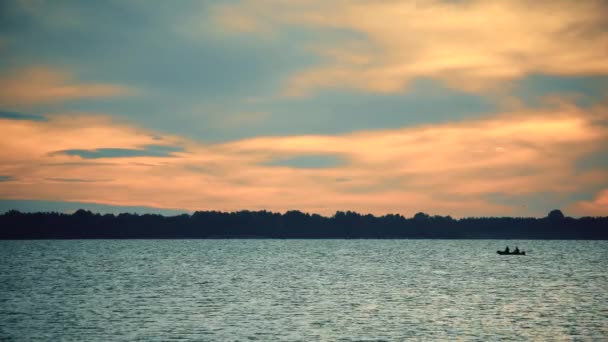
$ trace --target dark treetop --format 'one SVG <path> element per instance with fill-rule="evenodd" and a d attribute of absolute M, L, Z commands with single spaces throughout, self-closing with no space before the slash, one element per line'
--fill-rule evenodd
<path fill-rule="evenodd" d="M 395 238 L 458 239 L 608 239 L 608 217 L 585 217 L 577 219 L 564 216 L 559 210 L 554 210 L 545 218 L 517 218 L 503 217 L 454 219 L 448 216 L 430 216 L 421 212 L 410 218 L 392 214 L 382 216 L 364 215 L 353 212 L 337 212 L 332 218 L 290 210 L 283 214 L 264 211 L 242 211 L 236 212 L 198 211 L 191 215 L 165 216 L 150 214 L 141 215 L 124 213 L 117 216 L 110 214 L 102 215 L 83 210 L 79 210 L 73 214 L 49 213 L 23 213 L 12 210 L 0 216 L 0 239 L 112 239 L 135 238 L 160 239 L 167 238 Z"/>

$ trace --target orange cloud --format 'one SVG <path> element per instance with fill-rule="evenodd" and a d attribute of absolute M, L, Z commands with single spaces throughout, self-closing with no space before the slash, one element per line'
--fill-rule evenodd
<path fill-rule="evenodd" d="M 345 29 L 357 33 L 357 38 L 327 39 L 325 43 L 314 46 L 312 50 L 324 57 L 325 63 L 299 72 L 290 79 L 285 95 L 302 95 L 319 88 L 351 88 L 375 92 L 402 92 L 413 79 L 421 77 L 436 78 L 455 88 L 470 91 L 486 90 L 532 73 L 575 75 L 608 74 L 608 50 L 602 47 L 608 46 L 608 35 L 605 18 L 608 8 L 605 2 L 597 1 L 578 2 L 563 0 L 532 3 L 522 0 L 488 1 L 441 1 L 435 0 L 417 1 L 399 0 L 377 1 L 324 1 L 318 0 L 284 1 L 277 0 L 255 1 L 246 0 L 236 4 L 219 6 L 215 18 L 225 29 L 240 32 L 279 32 L 287 26 L 297 26 L 307 30 L 328 29 Z"/>
<path fill-rule="evenodd" d="M 13 71 L 0 76 L 0 88 L 3 90 L 0 93 L 0 104 L 6 106 L 15 106 L 53 103 L 85 98 L 107 97 L 133 95 L 136 91 L 126 87 L 107 84 L 93 83 L 79 83 L 75 81 L 70 73 L 49 68 L 41 67 L 30 67 L 30 68 Z"/>
<path fill-rule="evenodd" d="M 11 181 L 0 182 L 0 198 L 78 201 L 125 205 L 142 205 L 166 208 L 236 210 L 245 208 L 283 211 L 293 209 L 330 214 L 339 209 L 375 213 L 398 212 L 408 215 L 421 211 L 459 216 L 474 215 L 518 215 L 520 208 L 493 203 L 486 200 L 490 194 L 521 195 L 540 193 L 576 194 L 584 189 L 605 188 L 608 174 L 606 169 L 580 170 L 576 167 L 577 160 L 603 150 L 608 142 L 607 107 L 596 107 L 586 111 L 566 104 L 542 110 L 523 110 L 457 123 L 426 125 L 388 130 L 354 132 L 349 134 L 252 138 L 217 144 L 208 144 L 146 130 L 98 116 L 84 115 L 50 116 L 48 122 L 0 119 L 0 174 L 14 177 Z M 89 159 L 56 152 L 71 149 L 129 148 L 138 149 L 149 145 L 181 146 L 184 150 L 164 157 L 151 155 Z M 270 161 L 302 155 L 338 155 L 344 162 L 327 168 L 303 168 L 271 165 Z M 601 197 L 592 204 L 579 204 L 576 214 L 602 207 L 605 197 Z"/>
<path fill-rule="evenodd" d="M 589 216 L 604 216 L 608 215 L 608 189 L 603 189 L 605 190 L 600 191 L 594 199 L 590 201 L 582 201 L 575 204 L 569 209 L 580 215 Z"/>

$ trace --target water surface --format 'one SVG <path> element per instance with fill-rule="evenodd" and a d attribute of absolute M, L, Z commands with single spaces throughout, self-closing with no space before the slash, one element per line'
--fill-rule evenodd
<path fill-rule="evenodd" d="M 516 244 L 530 252 L 528 256 L 497 256 L 495 250 L 504 248 L 507 242 L 491 240 L 93 240 L 67 241 L 0 241 L 0 340 L 72 340 L 76 341 L 145 340 L 265 341 L 356 340 L 451 339 L 474 340 L 570 339 L 607 340 L 608 334 L 608 241 L 508 241 L 512 249 Z"/>

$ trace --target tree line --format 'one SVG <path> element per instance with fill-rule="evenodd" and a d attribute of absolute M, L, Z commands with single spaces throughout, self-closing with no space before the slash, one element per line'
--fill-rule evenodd
<path fill-rule="evenodd" d="M 546 218 L 478 217 L 455 219 L 449 216 L 432 216 L 420 212 L 409 219 L 396 213 L 381 216 L 365 215 L 350 211 L 339 211 L 330 217 L 294 211 L 279 213 L 264 211 L 243 211 L 233 212 L 203 211 L 173 216 L 164 216 L 156 214 L 99 214 L 81 209 L 72 214 L 50 212 L 26 213 L 12 210 L 0 215 L 0 239 L 202 239 L 225 238 L 328 239 L 534 239 L 608 239 L 608 217 L 586 217 L 578 218 L 565 217 L 560 210 L 552 210 Z"/>

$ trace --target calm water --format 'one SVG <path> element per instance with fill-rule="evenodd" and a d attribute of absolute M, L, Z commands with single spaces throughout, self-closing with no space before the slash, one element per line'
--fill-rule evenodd
<path fill-rule="evenodd" d="M 200 340 L 204 341 L 279 340 L 397 340 L 410 339 L 433 340 L 565 339 L 608 340 L 608 241 L 509 241 L 509 245 L 529 250 L 529 256 L 497 256 L 495 250 L 505 248 L 505 241 L 382 240 L 129 240 L 125 241 L 0 241 L 0 340 L 100 340 Z"/>

